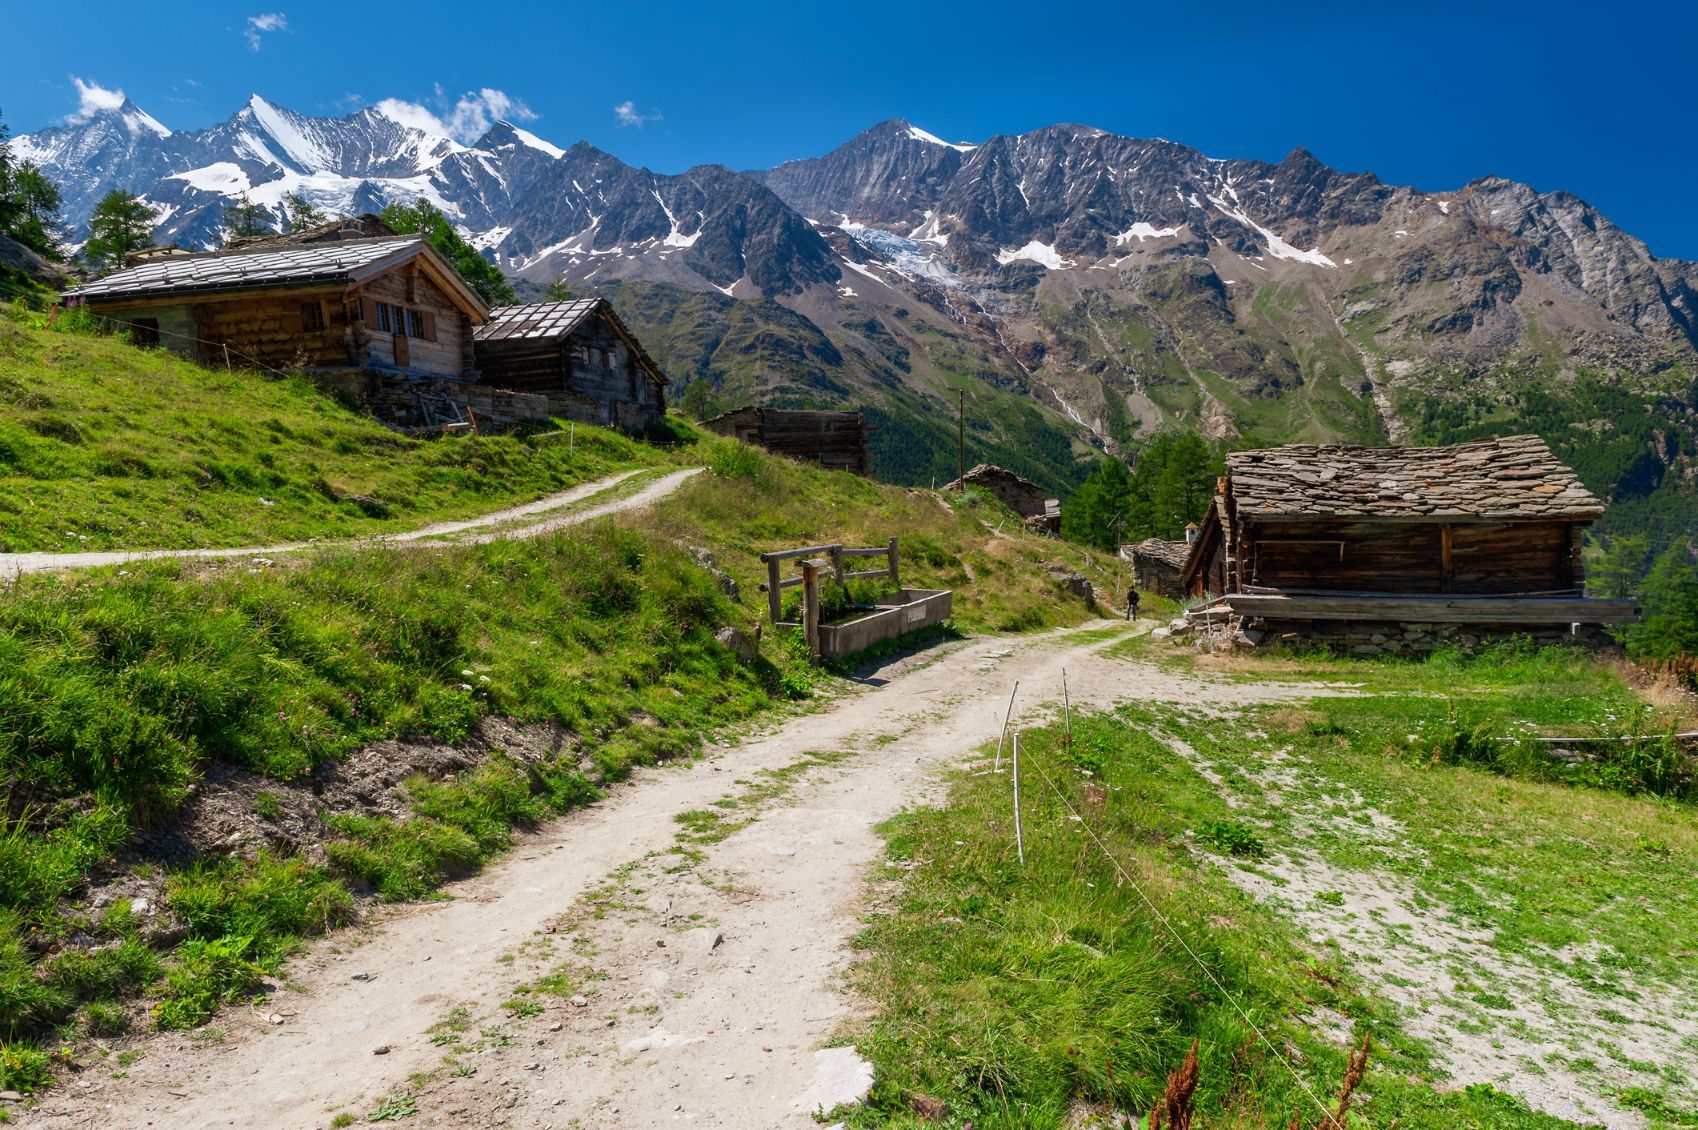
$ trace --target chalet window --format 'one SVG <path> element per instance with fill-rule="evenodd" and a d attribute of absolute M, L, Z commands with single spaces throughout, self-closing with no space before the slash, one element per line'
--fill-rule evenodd
<path fill-rule="evenodd" d="M 302 303 L 300 313 L 301 327 L 304 332 L 320 332 L 326 328 L 326 323 L 323 305 L 317 301 Z"/>
<path fill-rule="evenodd" d="M 375 303 L 376 329 L 380 332 L 392 332 L 391 309 L 390 305 L 385 303 Z"/>

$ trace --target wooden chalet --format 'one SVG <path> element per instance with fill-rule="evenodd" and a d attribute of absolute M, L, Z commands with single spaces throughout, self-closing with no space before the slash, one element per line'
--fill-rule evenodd
<path fill-rule="evenodd" d="M 660 426 L 665 416 L 667 379 L 605 299 L 591 298 L 496 308 L 472 336 L 480 384 L 497 389 L 546 394 L 551 415 L 611 426 L 633 433 L 647 433 Z"/>
<path fill-rule="evenodd" d="M 1150 538 L 1140 542 L 1120 545 L 1119 556 L 1131 564 L 1133 571 L 1133 583 L 1136 587 L 1173 599 L 1180 599 L 1184 594 L 1182 575 L 1191 552 L 1191 542 Z"/>
<path fill-rule="evenodd" d="M 408 377 L 466 379 L 473 369 L 473 332 L 489 315 L 484 303 L 445 259 L 420 235 L 369 235 L 364 227 L 329 225 L 314 230 L 323 238 L 270 237 L 209 254 L 169 249 L 137 259 L 132 265 L 63 293 L 66 303 L 80 303 L 142 345 L 161 345 L 209 364 L 316 370 L 357 368 Z"/>
<path fill-rule="evenodd" d="M 1303 445 L 1233 453 L 1180 576 L 1186 594 L 1210 600 L 1188 615 L 1194 622 L 1228 622 L 1237 630 L 1249 629 L 1252 644 L 1265 636 L 1328 635 L 1366 650 L 1403 650 L 1460 630 L 1472 638 L 1513 634 L 1560 635 L 1576 624 L 1590 625 L 1638 619 L 1633 602 L 1584 599 L 1582 530 L 1602 515 L 1603 505 L 1537 436 L 1524 435 L 1432 448 Z"/>
<path fill-rule="evenodd" d="M 734 437 L 777 454 L 804 461 L 817 463 L 826 469 L 846 471 L 865 476 L 871 473 L 867 439 L 869 430 L 862 414 L 857 412 L 775 409 L 747 405 L 705 421 L 703 426 L 719 434 Z"/>

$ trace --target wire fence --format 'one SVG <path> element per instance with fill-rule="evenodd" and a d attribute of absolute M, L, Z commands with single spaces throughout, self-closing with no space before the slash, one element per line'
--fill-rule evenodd
<path fill-rule="evenodd" d="M 1334 1113 L 1297 1070 L 1289 1058 L 1251 1017 L 1244 1005 L 1231 993 L 1150 897 L 1144 888 L 1111 850 L 1091 824 L 1075 807 L 1066 792 L 1038 759 L 1027 758 L 1027 769 L 1035 769 L 1067 812 L 1070 823 L 1078 824 L 1124 883 L 1130 887 L 1153 917 L 1265 1047 L 1322 1114 L 1321 1126 L 1329 1130 L 1339 1125 Z M 1013 783 L 1016 837 L 1020 862 L 1024 867 L 1026 855 L 1020 811 L 1019 760 L 1019 728 L 1013 731 L 1013 743 L 1015 771 Z M 1071 705 L 1066 707 L 1067 741 L 1071 744 Z"/>

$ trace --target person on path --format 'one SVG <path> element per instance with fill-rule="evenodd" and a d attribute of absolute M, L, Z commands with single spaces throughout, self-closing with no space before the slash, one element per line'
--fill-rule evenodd
<path fill-rule="evenodd" d="M 1127 590 L 1126 601 L 1126 611 L 1125 620 L 1130 621 L 1137 620 L 1140 599 L 1139 594 L 1135 587 L 1129 586 Z"/>

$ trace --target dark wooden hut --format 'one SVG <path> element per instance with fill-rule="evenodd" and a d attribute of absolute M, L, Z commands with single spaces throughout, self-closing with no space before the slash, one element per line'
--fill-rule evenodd
<path fill-rule="evenodd" d="M 464 379 L 472 368 L 472 332 L 488 316 L 486 306 L 446 260 L 419 235 L 369 236 L 355 229 L 348 238 L 333 237 L 307 243 L 269 239 L 214 253 L 192 253 L 171 249 L 64 293 L 66 302 L 82 303 L 110 324 L 126 330 L 139 345 L 162 345 L 211 365 L 231 364 L 296 369 L 368 369 L 400 376 Z"/>
<path fill-rule="evenodd" d="M 615 427 L 637 434 L 647 433 L 661 425 L 665 415 L 667 378 L 604 298 L 590 298 L 496 308 L 473 336 L 480 384 L 493 388 L 547 395 L 552 415 Z"/>
<path fill-rule="evenodd" d="M 859 412 L 778 409 L 747 405 L 705 421 L 703 426 L 719 434 L 730 436 L 761 447 L 773 453 L 818 464 L 827 469 L 869 475 L 868 429 L 863 415 Z"/>
<path fill-rule="evenodd" d="M 1537 436 L 1525 435 L 1431 448 L 1304 445 L 1233 453 L 1181 574 L 1186 593 L 1215 599 L 1192 614 L 1194 619 L 1223 619 L 1261 635 L 1327 635 L 1381 650 L 1402 650 L 1402 643 L 1463 630 L 1470 636 L 1566 632 L 1570 625 L 1616 622 L 1638 618 L 1632 602 L 1585 600 L 1581 531 L 1603 513 L 1603 505 Z"/>

